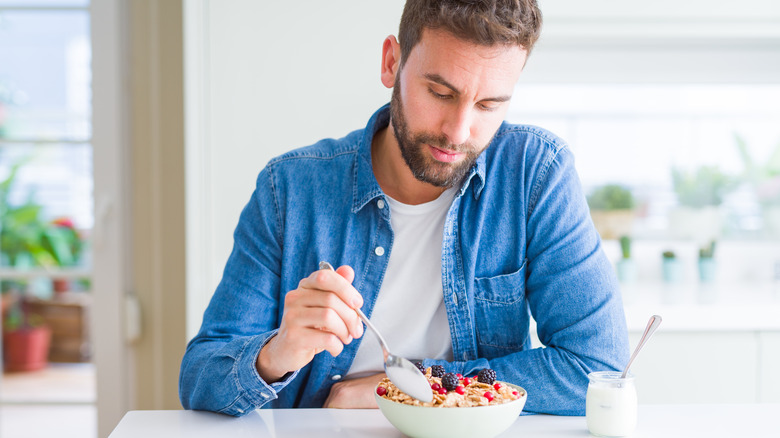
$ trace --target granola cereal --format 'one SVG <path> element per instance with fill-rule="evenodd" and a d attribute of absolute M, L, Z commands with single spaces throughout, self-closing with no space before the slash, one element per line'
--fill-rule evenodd
<path fill-rule="evenodd" d="M 431 368 L 425 369 L 425 375 L 432 388 L 433 398 L 432 402 L 424 403 L 400 391 L 388 378 L 384 378 L 377 387 L 377 394 L 386 399 L 400 403 L 416 406 L 439 407 L 469 407 L 494 405 L 506 403 L 520 398 L 525 395 L 524 390 L 518 390 L 502 382 L 494 381 L 495 377 L 493 370 L 489 370 L 492 374 L 492 378 L 482 378 L 478 380 L 477 376 L 467 377 L 450 373 L 445 374 L 440 377 L 433 377 Z"/>

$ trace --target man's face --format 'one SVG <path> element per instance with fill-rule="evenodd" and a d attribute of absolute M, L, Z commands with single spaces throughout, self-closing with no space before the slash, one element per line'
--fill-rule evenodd
<path fill-rule="evenodd" d="M 485 47 L 462 41 L 445 31 L 426 29 L 420 42 L 415 46 L 402 69 L 397 72 L 391 102 L 391 125 L 405 162 L 418 180 L 440 187 L 452 187 L 460 183 L 479 155 L 488 145 L 505 116 L 512 93 L 526 59 L 526 52 L 517 46 L 503 46 Z"/>

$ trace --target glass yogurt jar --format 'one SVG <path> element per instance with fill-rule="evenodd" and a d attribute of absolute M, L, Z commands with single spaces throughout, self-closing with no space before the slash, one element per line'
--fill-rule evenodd
<path fill-rule="evenodd" d="M 635 430 L 637 419 L 637 398 L 633 375 L 629 375 L 625 378 L 621 378 L 622 372 L 602 371 L 588 374 L 589 382 L 586 398 L 586 420 L 588 428 L 591 434 L 603 437 L 621 437 L 630 436 Z"/>

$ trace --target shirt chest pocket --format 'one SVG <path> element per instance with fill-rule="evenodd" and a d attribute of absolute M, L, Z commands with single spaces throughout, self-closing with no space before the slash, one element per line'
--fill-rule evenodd
<path fill-rule="evenodd" d="M 528 323 L 529 319 L 527 305 L 525 297 L 525 263 L 521 268 L 513 273 L 492 277 L 475 278 L 475 320 L 478 342 L 481 356 L 490 358 L 505 355 L 513 351 L 520 351 L 528 340 Z"/>

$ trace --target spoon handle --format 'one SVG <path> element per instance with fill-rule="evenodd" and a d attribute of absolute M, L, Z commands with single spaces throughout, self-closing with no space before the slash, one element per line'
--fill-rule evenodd
<path fill-rule="evenodd" d="M 369 328 L 376 336 L 379 341 L 380 345 L 383 350 L 384 355 L 386 360 L 389 353 L 389 349 L 386 342 L 379 332 L 369 320 L 367 316 L 357 307 L 355 310 L 362 322 L 366 324 Z M 319 264 L 319 269 L 323 270 L 327 270 L 336 271 L 331 264 L 325 261 L 321 261 Z"/>
<path fill-rule="evenodd" d="M 656 330 L 662 321 L 661 316 L 657 315 L 653 315 L 649 320 L 646 328 L 626 367 L 622 374 L 621 378 L 626 378 L 627 374 L 632 363 L 644 345 L 649 339 Z"/>

